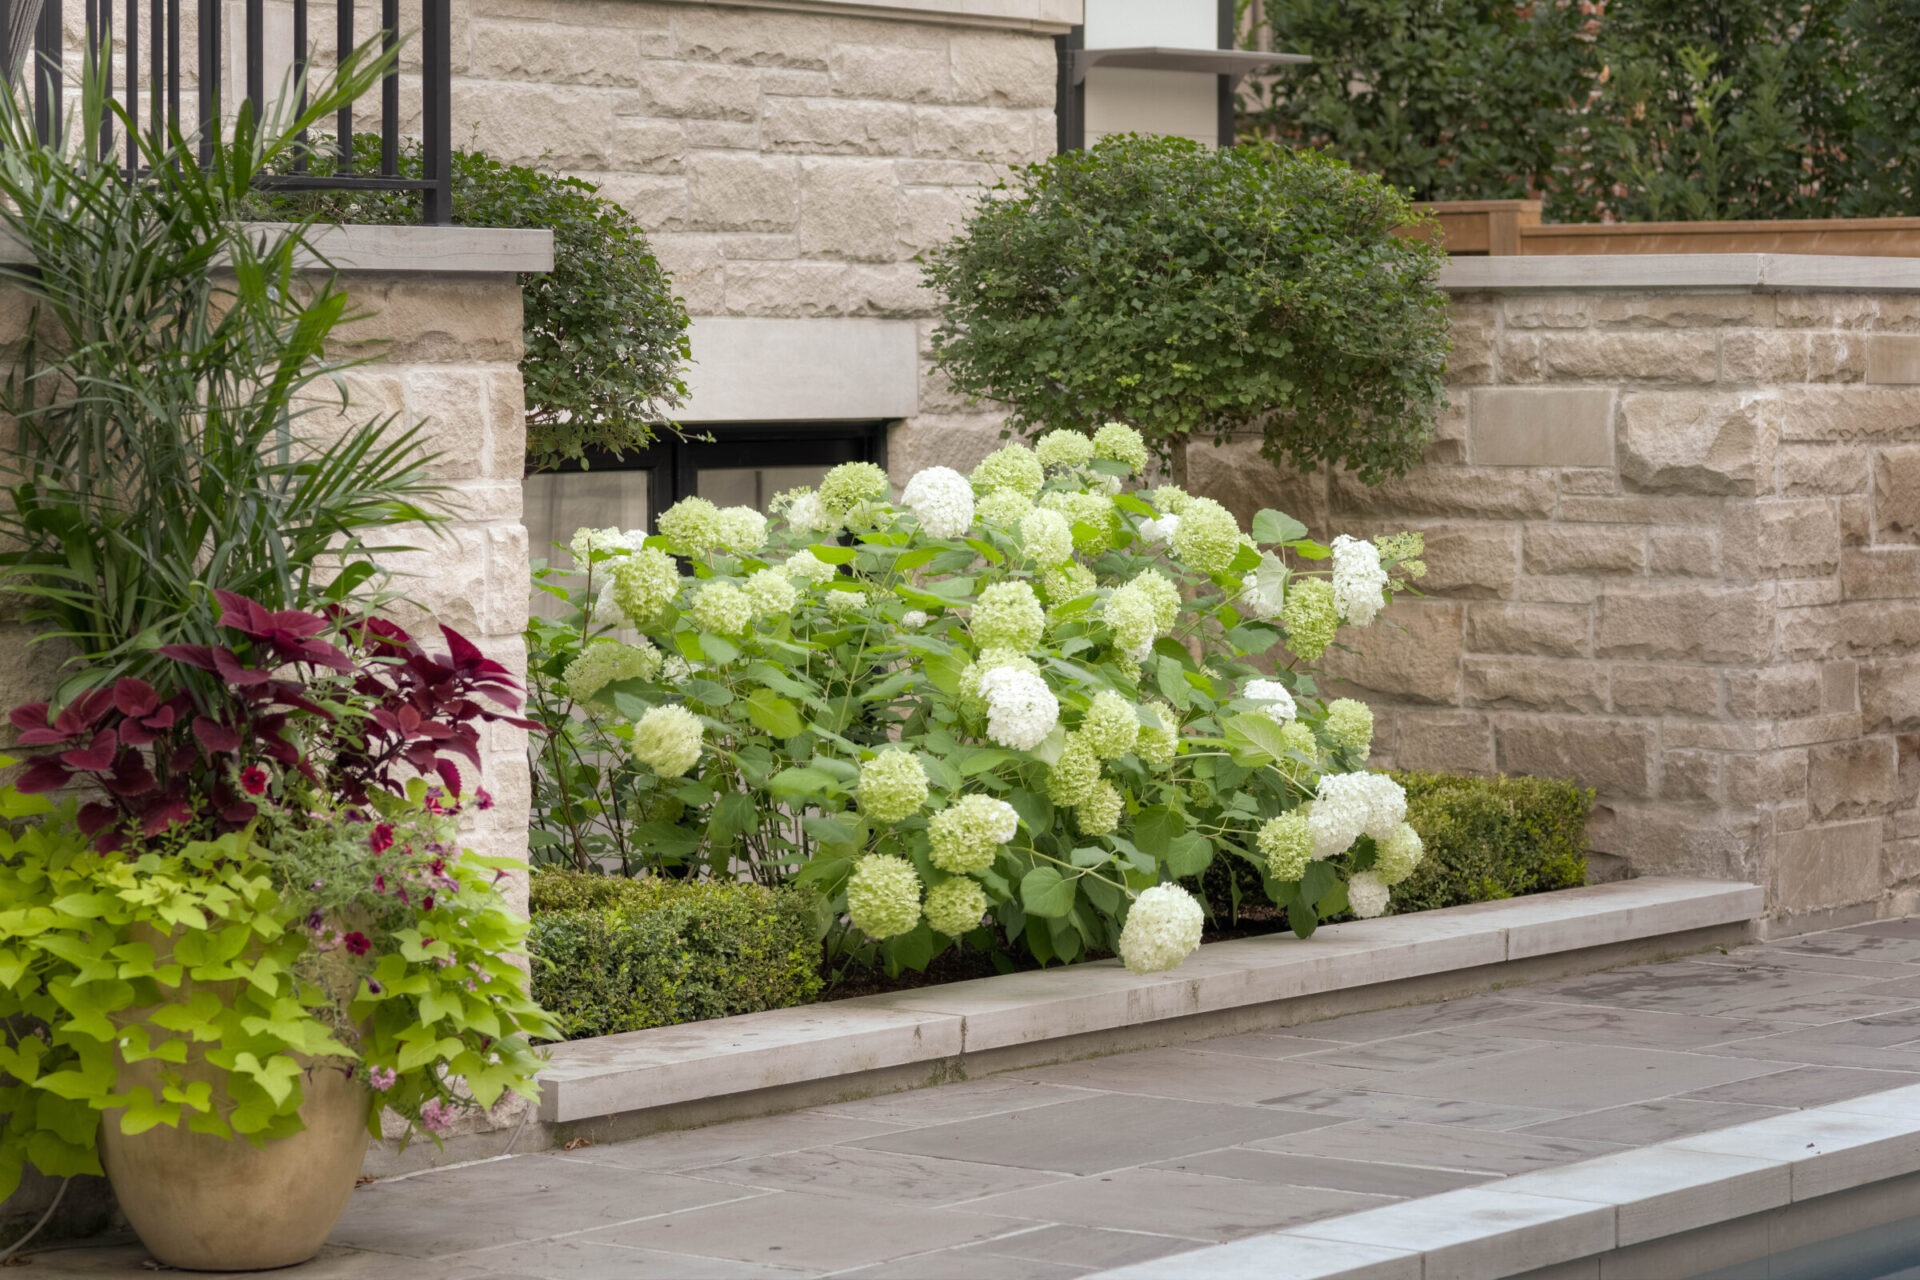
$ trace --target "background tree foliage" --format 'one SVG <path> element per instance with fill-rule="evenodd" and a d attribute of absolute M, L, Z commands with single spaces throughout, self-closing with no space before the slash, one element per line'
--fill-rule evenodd
<path fill-rule="evenodd" d="M 1433 435 L 1448 347 L 1445 300 L 1434 281 L 1444 257 L 1433 246 L 1393 235 L 1415 218 L 1407 198 L 1385 184 L 1321 154 L 1255 144 L 1217 151 L 1183 139 L 1126 136 L 1021 169 L 978 203 L 958 236 L 925 255 L 924 279 L 942 297 L 943 319 L 933 338 L 936 363 L 963 393 L 1010 404 L 1009 434 L 1129 422 L 1182 476 L 1185 441 L 1260 430 L 1265 455 L 1305 470 L 1337 463 L 1371 481 L 1410 467 Z"/>
<path fill-rule="evenodd" d="M 646 445 L 685 397 L 684 365 L 690 354 L 685 307 L 637 223 L 621 206 L 600 196 L 594 183 L 528 166 L 503 164 L 477 152 L 453 153 L 453 214 L 456 225 L 502 228 L 552 228 L 556 258 L 553 271 L 521 276 L 525 308 L 525 352 L 521 365 L 526 397 L 528 457 L 536 470 L 583 458 L 591 449 L 619 453 Z M 418 221 L 418 196 L 387 192 L 305 192 L 262 195 L 267 213 L 289 211 L 325 222 L 404 224 Z M 353 164 L 358 171 L 376 172 L 380 149 L 377 135 L 357 136 Z M 332 139 L 320 138 L 310 164 L 312 173 L 333 171 Z M 403 176 L 419 176 L 418 147 L 400 157 Z"/>
<path fill-rule="evenodd" d="M 1246 17 L 1249 43 L 1312 54 L 1317 62 L 1252 84 L 1241 100 L 1248 132 L 1327 150 L 1425 200 L 1541 197 L 1547 221 L 1682 220 L 1898 215 L 1920 212 L 1920 0 L 1540 0 L 1264 0 Z"/>

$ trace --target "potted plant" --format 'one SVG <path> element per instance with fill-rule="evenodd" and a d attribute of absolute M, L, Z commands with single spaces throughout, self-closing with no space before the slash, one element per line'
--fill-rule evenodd
<path fill-rule="evenodd" d="M 519 689 L 506 670 L 449 630 L 446 655 L 432 654 L 390 622 L 277 610 L 222 592 L 218 622 L 230 644 L 164 646 L 158 682 L 123 676 L 56 710 L 36 702 L 11 713 L 28 764 L 0 798 L 0 1065 L 0 1197 L 11 1193 L 27 1164 L 56 1177 L 105 1170 L 130 1222 L 159 1261 L 190 1270 L 250 1270 L 289 1265 L 313 1256 L 343 1209 L 383 1110 L 438 1138 L 462 1110 L 491 1107 L 507 1091 L 531 1097 L 537 1061 L 528 1039 L 552 1034 L 524 984 L 523 925 L 495 889 L 511 864 L 462 850 L 456 831 L 461 810 L 491 802 L 461 771 L 477 769 L 479 725 L 513 718 Z"/>

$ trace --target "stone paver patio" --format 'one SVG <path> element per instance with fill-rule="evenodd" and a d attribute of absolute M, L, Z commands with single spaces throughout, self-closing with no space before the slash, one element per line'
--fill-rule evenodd
<path fill-rule="evenodd" d="M 1042 1280 L 1078 1276 L 1291 1225 L 1920 1082 L 1920 916 L 1454 1000 L 1091 1060 L 604 1146 L 508 1158 L 371 1185 L 360 1190 L 322 1259 L 295 1273 L 305 1280 L 628 1280 L 818 1276 Z M 41 1253 L 25 1276 L 143 1275 L 144 1251 L 126 1245 Z"/>

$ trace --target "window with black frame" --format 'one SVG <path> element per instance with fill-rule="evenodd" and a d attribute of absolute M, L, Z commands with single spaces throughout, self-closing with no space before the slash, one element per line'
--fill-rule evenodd
<path fill-rule="evenodd" d="M 524 486 L 524 517 L 534 558 L 551 558 L 553 543 L 563 544 L 581 527 L 654 530 L 657 515 L 685 496 L 699 495 L 721 506 L 745 505 L 763 511 L 774 494 L 799 486 L 817 484 L 829 469 L 846 462 L 867 461 L 885 465 L 886 423 L 880 422 L 794 424 L 720 424 L 686 428 L 684 440 L 662 434 L 649 447 L 615 458 L 608 454 L 560 469 L 526 475 Z"/>

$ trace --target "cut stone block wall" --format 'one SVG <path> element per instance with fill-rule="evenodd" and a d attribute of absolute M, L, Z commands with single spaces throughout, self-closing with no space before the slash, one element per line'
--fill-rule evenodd
<path fill-rule="evenodd" d="M 1250 443 L 1195 458 L 1197 483 L 1246 515 L 1277 505 L 1322 531 L 1368 534 L 1415 527 L 1428 535 L 1426 599 L 1404 600 L 1325 665 L 1379 717 L 1378 762 L 1402 767 L 1575 776 L 1599 793 L 1591 831 L 1598 873 L 1669 873 L 1752 880 L 1768 887 L 1769 915 L 1784 924 L 1913 910 L 1920 887 L 1920 291 L 1652 287 L 1667 260 L 1644 260 L 1627 287 L 1541 287 L 1551 276 L 1515 263 L 1517 287 L 1455 293 L 1451 403 L 1426 462 L 1405 478 L 1370 489 L 1343 475 L 1285 476 L 1262 464 Z M 1888 285 L 1916 264 L 1889 264 Z"/>

